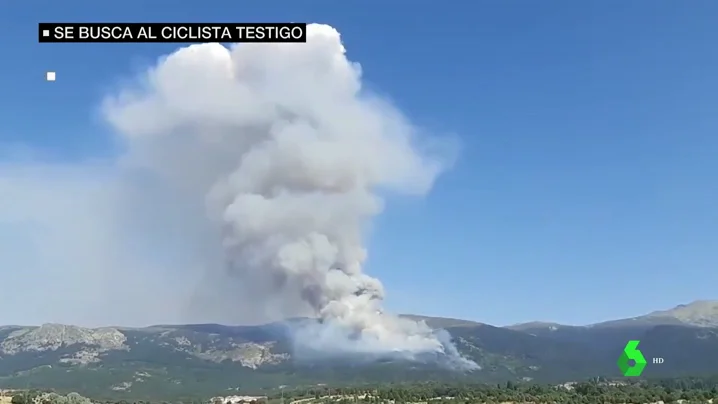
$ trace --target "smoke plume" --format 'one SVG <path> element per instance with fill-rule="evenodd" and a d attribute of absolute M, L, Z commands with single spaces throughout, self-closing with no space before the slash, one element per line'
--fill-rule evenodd
<path fill-rule="evenodd" d="M 380 306 L 385 293 L 380 282 L 362 271 L 367 254 L 362 239 L 369 220 L 383 209 L 378 190 L 424 194 L 443 168 L 442 161 L 419 153 L 414 128 L 390 103 L 362 92 L 360 67 L 347 59 L 338 32 L 327 25 L 310 25 L 307 44 L 243 44 L 230 50 L 218 44 L 193 45 L 171 54 L 148 73 L 144 88 L 132 94 L 126 93 L 107 102 L 106 111 L 110 121 L 128 142 L 134 163 L 152 169 L 181 190 L 203 198 L 208 217 L 221 234 L 224 261 L 218 278 L 238 288 L 235 292 L 251 296 L 256 308 L 270 308 L 282 314 L 307 314 L 320 320 L 295 332 L 300 345 L 319 342 L 322 349 L 352 352 L 446 352 L 446 345 L 425 324 L 382 313 Z"/>
<path fill-rule="evenodd" d="M 161 257 L 162 245 L 181 249 L 172 264 L 183 283 L 198 274 L 190 301 L 182 306 L 181 320 L 262 322 L 293 317 L 314 318 L 293 330 L 298 352 L 388 354 L 417 359 L 421 354 L 449 355 L 459 367 L 476 367 L 460 357 L 446 335 L 432 331 L 426 324 L 382 313 L 383 285 L 362 270 L 367 256 L 363 242 L 370 220 L 382 211 L 382 193 L 425 194 L 451 158 L 435 152 L 417 136 L 415 128 L 391 103 L 362 89 L 360 65 L 348 61 L 338 32 L 328 25 L 309 25 L 307 44 L 242 44 L 230 49 L 218 44 L 193 45 L 179 50 L 160 60 L 130 88 L 125 88 L 105 100 L 102 111 L 125 149 L 108 183 L 104 206 L 116 219 L 111 228 L 128 236 L 114 246 L 111 261 L 138 268 L 136 260 L 126 259 L 129 250 L 153 257 L 167 267 L 168 260 Z M 151 273 L 151 264 L 144 260 L 141 266 Z M 137 279 L 143 279 L 142 271 L 137 269 Z"/>

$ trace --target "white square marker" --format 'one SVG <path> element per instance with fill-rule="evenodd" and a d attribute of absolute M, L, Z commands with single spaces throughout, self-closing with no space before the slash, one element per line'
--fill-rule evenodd
<path fill-rule="evenodd" d="M 43 30 L 42 32 L 42 36 L 45 37 L 49 37 L 50 35 L 50 31 L 48 30 Z"/>
<path fill-rule="evenodd" d="M 49 81 L 55 81 L 56 79 L 56 73 L 54 72 L 47 72 L 46 75 L 46 80 Z"/>

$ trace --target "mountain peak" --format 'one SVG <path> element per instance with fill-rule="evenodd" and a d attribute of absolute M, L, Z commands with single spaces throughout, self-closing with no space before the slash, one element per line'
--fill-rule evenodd
<path fill-rule="evenodd" d="M 677 320 L 684 324 L 703 327 L 718 327 L 718 300 L 698 300 L 687 304 L 682 304 L 668 310 L 658 311 L 653 312 L 645 316 L 647 318 L 672 318 Z"/>

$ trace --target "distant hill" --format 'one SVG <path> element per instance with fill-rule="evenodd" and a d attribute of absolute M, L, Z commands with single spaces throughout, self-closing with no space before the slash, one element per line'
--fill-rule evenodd
<path fill-rule="evenodd" d="M 718 300 L 699 300 L 688 304 L 679 305 L 671 309 L 665 310 L 655 311 L 648 314 L 636 317 L 615 320 L 578 327 L 604 328 L 611 327 L 648 327 L 660 325 L 670 325 L 718 328 Z M 533 321 L 505 327 L 509 329 L 525 331 L 546 328 L 564 328 L 577 327 L 548 322 Z"/>
<path fill-rule="evenodd" d="M 409 318 L 415 321 L 423 321 L 427 323 L 430 327 L 435 328 L 470 327 L 480 326 L 484 324 L 478 322 L 467 320 L 439 317 L 433 317 L 416 315 L 406 314 L 402 314 L 401 317 Z"/>
<path fill-rule="evenodd" d="M 650 325 L 682 325 L 700 327 L 718 327 L 718 301 L 700 300 L 687 304 L 680 305 L 668 310 L 659 311 L 655 311 L 646 315 L 624 320 L 611 321 L 599 324 L 597 326 L 623 326 L 627 322 L 638 322 Z"/>
<path fill-rule="evenodd" d="M 348 360 L 298 361 L 292 356 L 291 341 L 284 325 L 280 323 L 257 326 L 228 326 L 215 324 L 163 325 L 144 328 L 108 328 L 90 329 L 70 325 L 46 324 L 38 327 L 0 326 L 0 388 L 53 388 L 63 392 L 73 390 L 95 397 L 109 396 L 136 399 L 195 395 L 204 397 L 238 389 L 257 392 L 283 385 L 294 386 L 396 382 L 430 380 L 497 382 L 511 380 L 528 380 L 558 382 L 598 376 L 619 377 L 616 361 L 628 339 L 641 339 L 640 348 L 647 358 L 662 357 L 665 364 L 647 366 L 645 376 L 669 376 L 718 373 L 718 329 L 717 302 L 701 301 L 629 319 L 624 319 L 586 326 L 567 326 L 559 324 L 535 322 L 506 327 L 498 327 L 466 320 L 412 315 L 405 316 L 448 331 L 462 354 L 478 363 L 482 370 L 466 373 L 456 373 L 431 363 L 384 361 L 359 364 Z"/>

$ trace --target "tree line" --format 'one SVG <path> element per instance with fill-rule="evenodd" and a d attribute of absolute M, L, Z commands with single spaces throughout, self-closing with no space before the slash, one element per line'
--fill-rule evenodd
<path fill-rule="evenodd" d="M 21 392 L 18 392 L 11 397 L 11 404 L 92 404 L 92 401 L 88 398 L 84 397 L 77 393 L 71 393 L 66 395 L 62 395 L 52 392 L 28 391 Z"/>
<path fill-rule="evenodd" d="M 426 383 L 406 385 L 393 385 L 374 387 L 316 388 L 285 391 L 283 395 L 284 401 L 313 398 L 301 404 L 387 404 L 431 403 L 440 404 L 516 403 L 587 404 L 599 403 L 606 404 L 634 404 L 655 403 L 661 401 L 665 403 L 705 403 L 714 401 L 718 404 L 718 376 L 709 378 L 695 378 L 644 380 L 636 382 L 612 381 L 598 378 L 591 381 L 558 385 L 548 385 L 508 382 L 496 385 L 476 384 L 466 384 Z"/>
<path fill-rule="evenodd" d="M 508 382 L 494 385 L 478 384 L 424 383 L 342 387 L 317 386 L 304 388 L 283 389 L 269 396 L 266 404 L 491 404 L 503 403 L 562 404 L 641 404 L 662 402 L 667 404 L 676 403 L 684 404 L 718 402 L 718 376 L 703 378 L 688 378 L 633 381 L 596 379 L 590 381 L 557 385 Z M 91 400 L 76 393 L 71 393 L 65 396 L 55 393 L 19 392 L 12 397 L 12 404 L 149 404 L 157 402 L 143 401 L 107 400 L 99 401 Z M 209 400 L 181 399 L 162 403 L 211 404 Z"/>

